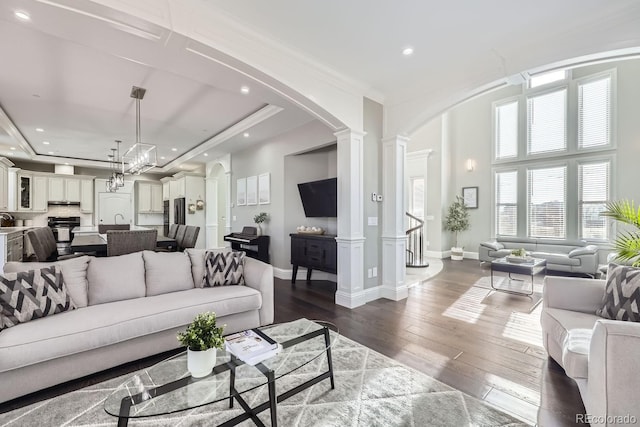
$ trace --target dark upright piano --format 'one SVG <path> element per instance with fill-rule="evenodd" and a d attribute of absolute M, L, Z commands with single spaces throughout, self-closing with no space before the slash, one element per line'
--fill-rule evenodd
<path fill-rule="evenodd" d="M 270 237 L 268 236 L 257 234 L 257 227 L 245 226 L 241 233 L 232 233 L 224 236 L 224 240 L 230 242 L 233 250 L 244 251 L 247 256 L 257 259 L 266 263 L 270 263 L 269 251 Z"/>

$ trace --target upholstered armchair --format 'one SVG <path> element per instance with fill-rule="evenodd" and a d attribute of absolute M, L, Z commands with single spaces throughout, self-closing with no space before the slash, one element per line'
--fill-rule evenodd
<path fill-rule="evenodd" d="M 543 304 L 541 319 L 544 346 L 550 356 L 563 367 L 567 375 L 577 383 L 592 426 L 616 426 L 626 424 L 621 420 L 634 418 L 640 422 L 640 406 L 638 402 L 638 382 L 640 378 L 640 323 L 628 321 L 610 320 L 597 316 L 596 312 L 602 305 L 606 284 L 606 280 L 546 276 L 544 281 Z"/>

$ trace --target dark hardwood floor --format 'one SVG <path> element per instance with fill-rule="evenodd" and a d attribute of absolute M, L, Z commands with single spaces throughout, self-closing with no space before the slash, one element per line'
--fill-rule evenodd
<path fill-rule="evenodd" d="M 576 414 L 584 414 L 584 408 L 576 385 L 555 362 L 548 358 L 543 348 L 539 320 L 542 304 L 535 305 L 534 301 L 538 300 L 542 285 L 536 281 L 536 299 L 488 291 L 490 269 L 471 259 L 456 263 L 445 259 L 443 271 L 436 276 L 410 289 L 408 299 L 397 302 L 381 299 L 352 310 L 334 305 L 335 283 L 315 281 L 308 284 L 300 280 L 293 289 L 290 282 L 276 279 L 276 322 L 282 322 L 302 317 L 329 320 L 335 323 L 343 335 L 427 374 L 449 385 L 530 423 L 546 427 L 583 425 L 575 422 Z"/>
<path fill-rule="evenodd" d="M 539 319 L 541 307 L 528 298 L 500 293 L 489 293 L 488 286 L 489 269 L 481 267 L 477 261 L 453 262 L 445 259 L 443 271 L 436 276 L 411 288 L 407 299 L 398 302 L 381 299 L 351 310 L 334 304 L 335 283 L 320 281 L 299 281 L 293 288 L 289 281 L 275 279 L 275 322 L 284 322 L 302 317 L 332 321 L 339 327 L 341 334 L 433 377 L 449 385 L 530 423 L 546 427 L 583 425 L 575 423 L 576 414 L 585 413 L 576 385 L 557 364 L 548 358 L 542 346 Z M 0 405 L 1 413 L 93 384 L 149 366 L 168 356 L 164 353 L 40 392 Z"/>

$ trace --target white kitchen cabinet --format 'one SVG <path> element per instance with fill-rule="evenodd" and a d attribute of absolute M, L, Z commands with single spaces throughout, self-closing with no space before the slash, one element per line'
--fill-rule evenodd
<path fill-rule="evenodd" d="M 186 196 L 186 182 L 185 177 L 180 177 L 182 178 L 177 178 L 170 182 L 170 198 L 172 199 L 184 197 Z"/>
<path fill-rule="evenodd" d="M 65 200 L 65 181 L 63 177 L 59 177 L 50 177 L 49 182 L 48 199 L 49 201 L 58 202 Z"/>
<path fill-rule="evenodd" d="M 163 195 L 162 191 L 163 189 L 161 184 L 138 182 L 137 185 L 137 199 L 138 213 L 163 213 Z"/>
<path fill-rule="evenodd" d="M 59 176 L 50 176 L 48 180 L 49 189 L 48 194 L 48 200 L 55 202 L 81 202 L 81 180 L 77 178 L 67 178 Z"/>
<path fill-rule="evenodd" d="M 65 194 L 67 202 L 80 202 L 81 198 L 80 179 L 74 178 L 65 178 L 65 190 L 66 194 Z"/>
<path fill-rule="evenodd" d="M 9 210 L 9 186 L 8 171 L 8 167 L 14 165 L 9 160 L 4 158 L 0 158 L 0 211 L 5 211 Z"/>
<path fill-rule="evenodd" d="M 163 182 L 162 187 L 162 196 L 163 200 L 170 200 L 171 198 L 170 185 L 170 181 L 165 181 L 167 182 Z"/>
<path fill-rule="evenodd" d="M 33 194 L 32 201 L 33 205 L 32 212 L 47 212 L 48 206 L 48 194 L 47 190 L 48 186 L 48 176 L 33 175 Z"/>
<path fill-rule="evenodd" d="M 32 198 L 33 200 L 33 178 L 32 174 L 28 173 L 18 172 L 17 177 L 17 211 L 32 211 L 33 209 Z"/>
<path fill-rule="evenodd" d="M 94 195 L 94 183 L 92 179 L 82 179 L 80 185 L 81 185 L 80 204 L 80 211 L 83 213 L 93 213 Z"/>

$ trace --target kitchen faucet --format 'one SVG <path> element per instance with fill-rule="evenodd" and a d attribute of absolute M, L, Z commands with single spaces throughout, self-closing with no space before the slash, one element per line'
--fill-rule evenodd
<path fill-rule="evenodd" d="M 117 224 L 117 218 L 118 216 L 122 217 L 123 222 L 125 219 L 124 215 L 120 213 L 116 213 L 114 216 L 114 224 Z"/>

